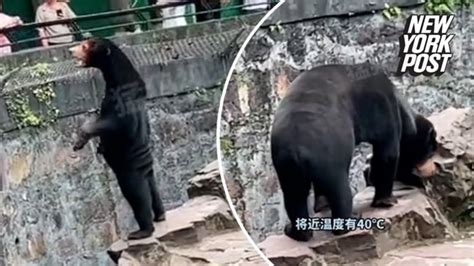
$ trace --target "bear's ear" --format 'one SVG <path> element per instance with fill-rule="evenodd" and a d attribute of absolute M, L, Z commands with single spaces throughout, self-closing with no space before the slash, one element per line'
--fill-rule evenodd
<path fill-rule="evenodd" d="M 111 53 L 111 49 L 108 47 L 106 51 L 106 56 L 109 56 Z"/>
<path fill-rule="evenodd" d="M 428 135 L 431 140 L 436 140 L 437 134 L 436 129 L 435 131 L 434 127 L 430 127 L 428 134 Z"/>
<path fill-rule="evenodd" d="M 427 145 L 432 147 L 433 150 L 437 150 L 438 144 L 437 137 L 437 133 L 434 127 L 430 127 L 428 132 L 427 141 L 428 142 Z"/>

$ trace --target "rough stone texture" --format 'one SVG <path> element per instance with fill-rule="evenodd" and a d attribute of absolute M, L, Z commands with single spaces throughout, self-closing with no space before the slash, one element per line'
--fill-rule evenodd
<path fill-rule="evenodd" d="M 214 161 L 205 168 L 199 172 L 196 176 L 189 180 L 189 186 L 187 190 L 188 196 L 191 198 L 204 195 L 214 195 L 220 197 L 224 199 L 226 198 L 221 179 L 219 169 L 218 161 Z"/>
<path fill-rule="evenodd" d="M 167 212 L 167 217 L 168 221 L 165 223 L 160 223 L 156 228 L 155 235 L 159 240 L 164 242 L 171 241 L 178 245 L 191 243 L 199 241 L 201 237 L 207 235 L 229 229 L 236 229 L 238 226 L 232 215 L 226 202 L 219 197 L 206 195 L 191 199 L 179 208 Z M 192 236 L 194 239 L 187 239 Z"/>
<path fill-rule="evenodd" d="M 441 166 L 438 174 L 432 178 L 426 180 L 428 194 L 435 199 L 437 203 L 452 221 L 467 227 L 474 226 L 474 110 L 469 108 L 461 109 L 450 108 L 442 112 L 434 115 L 429 118 L 435 126 L 441 148 L 438 160 Z"/>
<path fill-rule="evenodd" d="M 462 266 L 468 266 L 473 265 L 474 259 L 474 239 L 467 239 L 453 242 L 449 242 L 427 246 L 413 248 L 396 251 L 388 253 L 382 259 L 363 265 L 384 266 L 395 266 L 414 265 L 423 266 L 442 265 L 449 266 L 453 265 Z"/>
<path fill-rule="evenodd" d="M 267 265 L 264 262 L 249 243 L 248 240 L 240 230 L 237 231 L 221 234 L 204 238 L 202 242 L 197 244 L 186 247 L 178 247 L 171 250 L 175 253 L 187 257 L 197 258 L 215 263 L 218 265 Z"/>
<path fill-rule="evenodd" d="M 156 223 L 154 236 L 147 239 L 132 241 L 119 240 L 112 245 L 108 252 L 112 259 L 120 265 L 237 265 L 266 265 L 256 252 L 238 226 L 226 202 L 217 196 L 203 195 L 191 199 L 181 206 L 167 212 L 167 218 L 165 222 Z"/>
<path fill-rule="evenodd" d="M 398 64 L 399 38 L 403 31 L 407 16 L 414 13 L 424 13 L 422 7 L 403 8 L 403 16 L 393 21 L 386 20 L 380 12 L 343 17 L 331 17 L 287 23 L 276 27 L 265 27 L 260 29 L 252 39 L 238 62 L 226 93 L 221 128 L 221 147 L 226 180 L 235 206 L 242 221 L 253 238 L 258 242 L 263 240 L 271 233 L 280 233 L 287 219 L 277 178 L 272 165 L 270 154 L 269 135 L 272 118 L 279 101 L 284 95 L 290 83 L 300 72 L 318 65 L 333 63 L 359 63 L 367 61 L 381 65 L 386 71 L 401 93 L 407 96 L 409 102 L 416 110 L 425 115 L 430 115 L 450 107 L 462 108 L 474 105 L 473 67 L 474 57 L 473 48 L 474 18 L 471 10 L 459 10 L 452 26 L 452 31 L 456 36 L 452 42 L 454 55 L 448 66 L 447 72 L 439 77 L 414 77 L 406 75 L 400 77 L 394 75 Z M 371 152 L 370 145 L 363 144 L 355 151 L 350 171 L 351 187 L 354 194 L 365 187 L 362 173 L 367 166 L 367 160 Z M 294 8 L 299 5 L 312 5 L 306 1 L 289 1 L 280 8 Z"/>
<path fill-rule="evenodd" d="M 73 133 L 83 121 L 90 109 L 98 107 L 103 93 L 104 80 L 96 71 L 73 68 L 71 60 L 50 64 L 53 74 L 36 80 L 29 78 L 30 85 L 48 82 L 43 79 L 55 80 L 53 86 L 57 96 L 53 102 L 62 112 L 56 123 L 46 128 L 26 128 L 18 131 L 11 123 L 11 118 L 5 110 L 4 91 L 0 92 L 0 128 L 6 132 L 1 131 L 0 204 L 0 265 L 4 262 L 9 265 L 108 265 L 112 263 L 104 250 L 120 238 L 137 227 L 130 208 L 121 193 L 114 176 L 101 157 L 96 154 L 97 140 L 92 141 L 80 152 L 72 153 Z M 151 125 L 155 176 L 166 210 L 178 207 L 188 200 L 186 188 L 189 181 L 199 169 L 216 159 L 215 148 L 215 132 L 217 111 L 222 88 L 219 82 L 224 79 L 230 65 L 230 54 L 235 53 L 231 48 L 242 40 L 233 41 L 238 35 L 226 36 L 212 49 L 208 47 L 206 51 L 192 50 L 192 44 L 217 37 L 217 30 L 212 36 L 202 35 L 186 42 L 185 35 L 164 39 L 176 41 L 166 43 L 187 55 L 178 59 L 165 56 L 163 62 L 145 51 L 148 49 L 162 49 L 156 56 L 167 55 L 167 50 L 158 44 L 138 44 L 128 49 L 134 56 L 148 87 L 150 98 L 147 103 Z M 223 33 L 235 30 L 239 24 L 230 19 L 232 25 L 219 24 Z M 14 92 L 17 85 L 7 82 L 1 85 Z M 226 227 L 228 223 L 222 222 L 222 214 L 212 219 Z M 151 43 L 155 42 L 159 35 L 150 35 Z M 32 103 L 32 110 L 40 109 Z M 133 49 L 141 51 L 133 54 Z M 18 75 L 26 73 L 21 70 Z"/>
<path fill-rule="evenodd" d="M 283 264 L 300 263 L 306 259 L 319 259 L 332 264 L 340 264 L 379 258 L 383 256 L 386 252 L 405 245 L 414 243 L 419 240 L 452 238 L 458 235 L 457 231 L 446 219 L 435 204 L 419 191 L 398 185 L 394 194 L 398 199 L 398 204 L 390 209 L 376 209 L 369 207 L 373 196 L 373 187 L 366 188 L 354 198 L 354 208 L 356 212 L 362 213 L 362 218 L 370 219 L 375 217 L 385 219 L 384 229 L 362 230 L 357 230 L 343 236 L 335 237 L 330 232 L 316 231 L 312 240 L 306 243 L 295 241 L 283 235 L 272 235 L 258 245 L 273 263 L 278 265 Z M 318 213 L 317 217 L 328 217 L 330 213 Z"/>
<path fill-rule="evenodd" d="M 236 231 L 210 236 L 205 238 L 200 242 L 190 245 L 173 248 L 162 244 L 157 241 L 142 241 L 123 249 L 117 262 L 119 266 L 166 265 L 172 266 L 177 265 L 250 265 L 261 266 L 266 265 L 251 246 L 241 231 Z"/>
<path fill-rule="evenodd" d="M 382 266 L 392 266 L 415 265 L 423 266 L 434 265 L 444 265 L 449 266 L 453 265 L 465 266 L 472 265 L 474 258 L 474 239 L 465 239 L 463 240 L 443 243 L 399 250 L 388 253 L 381 259 L 359 265 Z"/>
<path fill-rule="evenodd" d="M 86 264 L 103 264 L 106 259 L 100 252 L 119 236 L 123 236 L 129 231 L 137 228 L 130 208 L 120 192 L 114 176 L 106 165 L 102 157 L 96 154 L 95 141 L 88 144 L 85 149 L 77 153 L 72 152 L 72 136 L 84 115 L 62 119 L 55 125 L 47 129 L 27 129 L 10 133 L 2 141 L 2 150 L 10 156 L 6 157 L 8 189 L 0 193 L 0 216 L 5 216 L 6 227 L 0 230 L 0 234 L 8 251 L 8 258 L 21 257 L 16 251 L 15 238 L 20 240 L 18 246 L 26 247 L 27 233 L 40 231 L 45 232 L 46 247 L 51 247 L 66 234 L 78 249 L 74 256 L 78 259 L 85 253 L 92 253 L 102 258 L 89 257 Z M 207 90 L 204 95 L 189 94 L 170 98 L 160 98 L 149 102 L 149 112 L 152 129 L 152 137 L 155 177 L 165 205 L 167 209 L 180 205 L 186 201 L 187 195 L 185 188 L 190 178 L 204 165 L 215 159 L 215 120 L 220 89 Z M 56 256 L 60 250 L 53 248 L 37 262 L 48 264 L 48 257 L 63 260 Z M 107 230 L 109 224 L 113 227 Z M 53 265 L 58 261 L 52 260 Z"/>
<path fill-rule="evenodd" d="M 349 16 L 355 13 L 363 12 L 366 13 L 385 9 L 385 5 L 403 7 L 416 5 L 426 2 L 422 0 L 383 0 L 377 1 L 367 0 L 351 1 L 329 0 L 321 0 L 310 2 L 306 4 L 300 4 L 298 0 L 287 0 L 286 8 L 281 8 L 275 11 L 274 14 L 263 24 L 265 25 L 277 23 L 287 23 L 315 17 L 324 16 L 345 15 Z"/>

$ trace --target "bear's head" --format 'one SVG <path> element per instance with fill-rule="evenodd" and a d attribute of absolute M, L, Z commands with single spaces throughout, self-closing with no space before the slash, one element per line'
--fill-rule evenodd
<path fill-rule="evenodd" d="M 417 127 L 417 149 L 414 149 L 414 163 L 416 163 L 416 172 L 422 177 L 426 177 L 434 175 L 436 170 L 436 166 L 432 159 L 436 152 L 438 147 L 437 137 L 437 133 L 432 123 L 427 119 L 421 115 L 417 115 L 415 120 Z"/>
<path fill-rule="evenodd" d="M 433 176 L 436 172 L 436 165 L 432 159 L 438 149 L 437 135 L 436 131 L 432 123 L 427 119 L 421 115 L 417 114 L 415 117 L 415 121 L 417 129 L 416 136 L 411 137 L 402 141 L 400 159 L 401 168 L 402 167 L 420 177 L 428 177 Z"/>
<path fill-rule="evenodd" d="M 86 40 L 75 46 L 70 48 L 69 50 L 79 66 L 84 67 L 90 67 L 101 68 L 105 64 L 110 61 L 118 49 L 118 47 L 111 41 L 106 39 L 94 37 Z"/>

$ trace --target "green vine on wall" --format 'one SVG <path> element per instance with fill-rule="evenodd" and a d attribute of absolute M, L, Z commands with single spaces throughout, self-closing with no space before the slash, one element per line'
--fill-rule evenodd
<path fill-rule="evenodd" d="M 471 7 L 474 0 L 427 0 L 424 5 L 424 9 L 427 14 L 434 15 L 432 14 L 441 15 L 450 15 L 454 14 L 457 8 L 462 8 L 463 6 L 467 8 Z M 382 13 L 385 18 L 391 21 L 401 16 L 402 15 L 402 11 L 399 7 L 393 6 L 386 4 L 383 12 Z"/>
<path fill-rule="evenodd" d="M 391 6 L 387 4 L 385 4 L 385 9 L 382 13 L 384 17 L 388 20 L 393 20 L 401 16 L 402 14 L 402 12 L 400 8 L 395 6 Z"/>
<path fill-rule="evenodd" d="M 285 29 L 281 25 L 281 21 L 276 21 L 278 22 L 274 25 L 272 25 L 269 27 L 270 31 L 271 32 L 284 33 L 285 31 Z"/>
<path fill-rule="evenodd" d="M 51 74 L 51 70 L 49 69 L 49 65 L 46 63 L 38 63 L 32 67 L 32 71 L 31 73 L 32 77 L 37 78 L 42 78 L 49 74 Z"/>
<path fill-rule="evenodd" d="M 220 146 L 221 152 L 222 152 L 224 156 L 226 156 L 230 155 L 235 148 L 233 141 L 228 137 L 221 137 L 220 140 Z"/>
<path fill-rule="evenodd" d="M 468 8 L 470 7 L 473 1 L 474 0 L 428 0 L 425 4 L 424 6 L 426 13 L 430 14 L 447 15 L 454 14 L 454 12 L 456 8 L 460 8 L 464 6 Z"/>
<path fill-rule="evenodd" d="M 59 111 L 52 103 L 55 97 L 56 97 L 52 83 L 46 83 L 41 85 L 19 91 L 15 91 L 15 94 L 11 93 L 6 96 L 6 103 L 8 110 L 18 127 L 22 128 L 30 126 L 35 127 L 44 126 L 55 121 L 59 115 Z M 32 67 L 31 77 L 41 79 L 51 73 L 48 64 L 40 63 Z M 30 98 L 28 96 L 31 92 L 37 101 L 46 108 L 46 114 L 41 114 L 35 113 L 31 108 Z"/>
<path fill-rule="evenodd" d="M 6 99 L 6 104 L 9 112 L 12 117 L 20 128 L 31 126 L 39 126 L 42 124 L 42 120 L 38 115 L 34 114 L 30 107 L 29 101 L 27 95 L 23 92 L 19 92 L 15 95 L 8 95 Z"/>

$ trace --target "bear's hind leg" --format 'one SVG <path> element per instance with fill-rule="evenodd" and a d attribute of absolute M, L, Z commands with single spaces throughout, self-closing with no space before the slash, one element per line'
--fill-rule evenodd
<path fill-rule="evenodd" d="M 131 207 L 135 218 L 139 226 L 139 230 L 129 234 L 128 239 L 131 240 L 141 239 L 149 237 L 153 234 L 154 230 L 152 215 L 151 195 L 148 180 L 143 176 L 139 176 L 133 175 L 131 176 L 122 176 L 118 178 L 118 182 L 124 196 Z"/>
<path fill-rule="evenodd" d="M 324 177 L 327 178 L 325 183 L 322 188 L 325 192 L 326 197 L 331 210 L 331 214 L 333 219 L 342 219 L 342 228 L 333 228 L 332 232 L 335 235 L 341 235 L 347 233 L 348 231 L 345 227 L 345 219 L 350 218 L 355 214 L 352 213 L 353 209 L 353 201 L 352 194 L 349 183 L 348 172 L 339 170 L 338 173 L 329 174 Z"/>
<path fill-rule="evenodd" d="M 154 217 L 153 221 L 158 222 L 164 221 L 166 219 L 165 214 L 165 210 L 158 190 L 154 177 L 153 172 L 147 177 L 149 184 L 149 186 L 151 194 L 152 207 L 154 215 Z"/>
<path fill-rule="evenodd" d="M 370 180 L 373 184 L 375 188 L 375 193 L 372 204 L 372 207 L 381 208 L 386 208 L 391 207 L 398 202 L 393 195 L 393 187 L 397 170 L 399 153 L 399 146 L 394 143 L 390 145 L 374 145 L 374 155 L 371 161 Z"/>
<path fill-rule="evenodd" d="M 327 200 L 323 194 L 318 187 L 316 183 L 317 182 L 313 182 L 314 201 L 314 205 L 313 207 L 314 213 L 317 213 L 323 210 L 327 207 L 329 206 Z"/>
<path fill-rule="evenodd" d="M 284 196 L 284 202 L 286 211 L 290 221 L 285 227 L 284 231 L 287 236 L 295 240 L 300 241 L 308 241 L 312 236 L 312 231 L 305 231 L 309 228 L 303 228 L 308 225 L 303 223 L 308 222 L 309 217 L 307 200 L 308 200 L 310 185 L 309 187 L 309 183 L 306 188 L 301 187 L 301 191 L 289 191 L 283 192 Z"/>
<path fill-rule="evenodd" d="M 306 228 L 299 228 L 299 221 L 308 221 L 309 216 L 308 209 L 308 198 L 311 185 L 310 180 L 299 174 L 297 170 L 298 168 L 294 166 L 290 167 L 286 166 L 280 167 L 275 166 L 282 190 L 283 194 L 285 208 L 290 222 L 285 226 L 284 233 L 291 238 L 298 241 L 308 241 L 312 236 L 312 231 L 305 231 Z"/>

